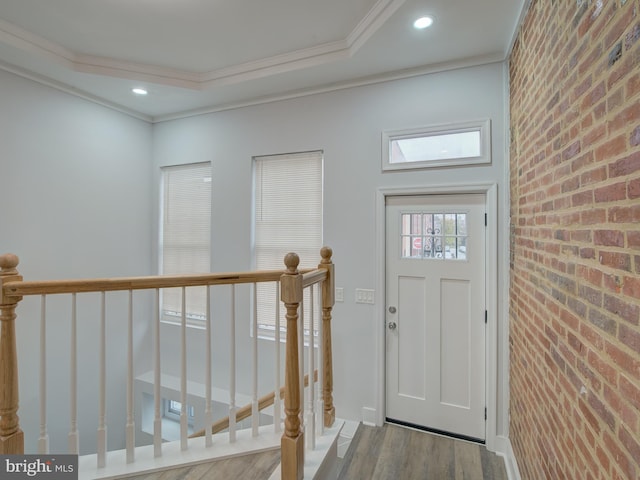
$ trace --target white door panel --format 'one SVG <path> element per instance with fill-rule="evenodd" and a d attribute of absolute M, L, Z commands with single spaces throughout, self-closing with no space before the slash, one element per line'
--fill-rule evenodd
<path fill-rule="evenodd" d="M 386 207 L 387 231 L 386 246 L 387 347 L 386 364 L 387 418 L 427 428 L 479 439 L 485 439 L 484 409 L 485 405 L 485 295 L 484 282 L 485 256 L 484 195 L 472 194 L 388 198 Z"/>

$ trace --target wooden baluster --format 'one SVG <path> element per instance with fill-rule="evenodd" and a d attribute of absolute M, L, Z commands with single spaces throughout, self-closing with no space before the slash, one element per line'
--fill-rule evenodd
<path fill-rule="evenodd" d="M 47 412 L 46 407 L 47 403 L 46 358 L 46 295 L 41 295 L 40 339 L 40 385 L 39 389 L 40 399 L 40 435 L 38 441 L 38 454 L 49 454 L 49 437 L 47 427 Z"/>
<path fill-rule="evenodd" d="M 162 403 L 161 392 L 161 354 L 160 350 L 161 346 L 160 333 L 161 329 L 160 296 L 160 289 L 155 289 L 154 316 L 154 322 L 153 339 L 154 345 L 153 352 L 154 376 L 154 457 L 162 457 L 162 422 L 161 407 Z"/>
<path fill-rule="evenodd" d="M 134 403 L 134 367 L 133 326 L 133 291 L 129 289 L 128 296 L 128 308 L 127 331 L 127 365 L 126 412 L 125 440 L 126 450 L 126 463 L 133 463 L 135 460 L 135 426 Z"/>
<path fill-rule="evenodd" d="M 335 290 L 335 278 L 334 265 L 332 262 L 332 249 L 326 246 L 321 248 L 321 255 L 322 259 L 317 268 L 327 270 L 327 279 L 323 282 L 322 303 L 323 321 L 322 319 L 323 363 L 323 390 L 324 412 L 324 423 L 325 427 L 331 427 L 335 420 L 335 408 L 333 402 L 332 350 L 331 333 L 331 312 L 335 302 L 334 294 Z"/>
<path fill-rule="evenodd" d="M 106 294 L 103 290 L 101 294 L 100 333 L 99 348 L 99 408 L 97 438 L 97 468 L 103 468 L 106 466 L 107 440 L 106 409 L 106 398 L 107 394 L 106 389 Z"/>
<path fill-rule="evenodd" d="M 315 369 L 315 365 L 314 358 L 315 354 L 314 335 L 314 310 L 315 312 L 314 291 L 315 285 L 311 285 L 309 288 L 310 299 L 309 300 L 309 338 L 308 353 L 309 389 L 307 399 L 307 404 L 305 422 L 306 443 L 309 450 L 315 450 L 316 446 L 316 414 L 314 402 L 315 402 L 315 382 L 313 378 Z"/>
<path fill-rule="evenodd" d="M 212 407 L 212 396 L 211 392 L 212 388 L 212 342 L 211 307 L 211 286 L 206 286 L 206 332 L 205 339 L 206 343 L 205 348 L 206 355 L 205 378 L 205 410 L 204 414 L 205 420 L 205 444 L 207 448 L 213 446 L 212 435 L 213 414 Z"/>
<path fill-rule="evenodd" d="M 281 388 L 281 363 L 280 342 L 281 338 L 280 325 L 280 296 L 279 298 L 280 283 L 276 281 L 275 286 L 276 295 L 275 304 L 275 362 L 276 366 L 275 371 L 275 387 L 274 392 L 279 392 Z M 275 433 L 279 433 L 281 430 L 281 414 L 282 408 L 280 399 L 280 395 L 276 394 L 274 404 L 274 429 Z"/>
<path fill-rule="evenodd" d="M 299 257 L 294 253 L 288 253 L 285 258 L 286 271 L 281 278 L 281 298 L 285 305 L 287 326 L 286 339 L 285 388 L 285 429 L 281 441 L 281 479 L 286 480 L 302 480 L 304 471 L 304 435 L 301 429 L 300 420 L 300 400 L 298 336 L 298 308 L 302 298 L 302 276 L 298 273 Z"/>
<path fill-rule="evenodd" d="M 21 281 L 22 279 L 16 268 L 19 262 L 18 257 L 12 254 L 0 255 L 0 389 L 0 454 L 24 454 L 24 435 L 20 427 L 17 413 L 18 407 L 18 372 L 16 338 L 15 334 L 16 306 L 22 297 L 15 297 L 5 296 L 3 292 L 3 284 L 10 281 Z"/>

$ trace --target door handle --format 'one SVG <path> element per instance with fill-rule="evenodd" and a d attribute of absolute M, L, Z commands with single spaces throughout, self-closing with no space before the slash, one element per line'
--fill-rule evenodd
<path fill-rule="evenodd" d="M 389 322 L 388 324 L 388 328 L 391 330 L 395 330 L 397 327 L 397 326 L 396 322 Z"/>

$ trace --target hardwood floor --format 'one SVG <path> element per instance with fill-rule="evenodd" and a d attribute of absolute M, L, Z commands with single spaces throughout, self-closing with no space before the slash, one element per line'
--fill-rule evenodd
<path fill-rule="evenodd" d="M 452 439 L 389 424 L 382 427 L 371 427 L 360 425 L 342 462 L 338 476 L 339 480 L 371 480 L 375 479 L 412 480 L 506 480 L 507 476 L 502 458 L 486 450 L 484 446 L 460 440 Z"/>
<path fill-rule="evenodd" d="M 248 480 L 255 479 L 268 479 L 280 461 L 280 450 L 274 450 L 256 454 L 222 460 L 185 467 L 169 469 L 159 472 L 128 477 L 129 480 L 223 480 L 244 479 Z"/>
<path fill-rule="evenodd" d="M 338 480 L 507 480 L 503 459 L 488 451 L 484 446 L 464 441 L 439 436 L 390 424 L 380 427 L 359 426 L 343 459 L 339 461 Z M 255 480 L 268 478 L 280 461 L 279 449 L 253 455 L 227 459 L 199 465 L 169 469 L 159 472 L 127 477 L 131 480 Z"/>

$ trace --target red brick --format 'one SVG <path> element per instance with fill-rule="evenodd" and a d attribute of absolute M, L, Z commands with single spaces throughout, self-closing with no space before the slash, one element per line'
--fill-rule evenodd
<path fill-rule="evenodd" d="M 603 276 L 603 286 L 609 291 L 617 293 L 621 293 L 624 283 L 623 277 L 619 275 L 615 275 L 611 274 L 612 275 L 607 275 Z"/>
<path fill-rule="evenodd" d="M 580 328 L 580 333 L 584 339 L 588 341 L 594 347 L 599 350 L 603 350 L 604 346 L 604 343 L 602 335 L 591 328 L 585 323 L 581 323 Z"/>
<path fill-rule="evenodd" d="M 572 195 L 572 206 L 577 207 L 593 203 L 593 191 L 586 191 L 578 193 Z M 639 192 L 640 197 L 640 184 L 638 188 Z"/>
<path fill-rule="evenodd" d="M 596 449 L 596 455 L 600 464 L 605 471 L 609 471 L 610 463 L 609 459 L 606 453 L 601 447 L 597 446 Z"/>
<path fill-rule="evenodd" d="M 611 72 L 607 80 L 607 87 L 612 90 L 618 82 L 625 79 L 632 70 L 634 66 L 634 62 L 632 57 L 629 55 L 627 55 L 622 58 L 622 61 L 618 62 L 615 68 L 611 70 Z"/>
<path fill-rule="evenodd" d="M 634 223 L 640 221 L 640 204 L 637 205 L 627 206 L 624 207 L 614 206 L 609 209 L 608 221 L 614 223 Z"/>
<path fill-rule="evenodd" d="M 638 325 L 640 317 L 640 306 L 635 303 L 630 303 L 621 298 L 611 295 L 605 294 L 603 298 L 603 307 L 610 312 L 618 316 L 633 325 Z"/>
<path fill-rule="evenodd" d="M 629 175 L 639 170 L 640 170 L 640 151 L 639 151 L 632 154 L 609 165 L 609 176 L 613 178 L 614 177 Z M 637 104 L 640 105 L 640 102 Z"/>
<path fill-rule="evenodd" d="M 607 179 L 607 167 L 602 166 L 583 173 L 580 177 L 580 184 L 583 186 L 587 186 L 587 185 L 601 182 Z"/>
<path fill-rule="evenodd" d="M 602 280 L 603 275 L 601 269 L 593 268 L 589 266 L 579 265 L 576 271 L 576 275 L 581 279 L 583 279 L 596 286 L 601 286 Z"/>
<path fill-rule="evenodd" d="M 623 445 L 631 455 L 633 457 L 631 458 L 640 459 L 640 442 L 639 444 L 636 436 L 636 438 L 631 434 L 630 434 L 626 428 L 622 425 L 619 430 L 619 434 L 618 437 Z"/>
<path fill-rule="evenodd" d="M 594 242 L 596 245 L 613 246 L 624 247 L 625 237 L 624 233 L 622 231 L 614 230 L 596 230 L 594 233 Z"/>
<path fill-rule="evenodd" d="M 630 76 L 626 86 L 627 88 L 627 99 L 633 98 L 636 94 L 640 92 L 640 74 L 635 74 L 637 75 Z"/>
<path fill-rule="evenodd" d="M 607 109 L 610 113 L 613 112 L 619 108 L 624 105 L 624 91 L 621 86 L 615 93 L 609 95 L 607 99 Z M 615 127 L 610 125 L 610 129 Z"/>
<path fill-rule="evenodd" d="M 626 151 L 627 145 L 627 139 L 625 135 L 620 135 L 603 144 L 595 149 L 595 158 L 596 162 L 610 160 L 622 154 Z"/>
<path fill-rule="evenodd" d="M 601 428 L 600 424 L 598 420 L 594 415 L 582 398 L 578 399 L 578 407 L 583 417 L 587 423 L 597 434 L 600 434 Z"/>
<path fill-rule="evenodd" d="M 628 379 L 622 374 L 619 379 L 620 392 L 623 397 L 633 405 L 635 406 L 637 410 L 640 410 L 640 387 L 638 383 L 635 383 Z"/>
<path fill-rule="evenodd" d="M 597 85 L 586 95 L 581 104 L 582 111 L 587 111 L 603 99 L 606 93 L 606 87 L 604 82 Z M 606 109 L 605 101 L 603 102 L 601 108 Z"/>
<path fill-rule="evenodd" d="M 639 0 L 569 2 L 532 0 L 509 58 L 511 130 L 513 134 L 510 161 L 511 218 L 515 226 L 510 293 L 511 414 L 510 423 L 511 438 L 523 479 L 629 480 L 640 475 L 640 459 L 636 458 L 640 439 L 640 358 L 637 347 L 640 317 L 640 227 L 640 168 L 635 161 L 640 152 L 640 41 Z M 564 278 L 575 282 L 573 288 L 564 288 Z M 592 389 L 584 395 L 578 394 L 583 384 Z"/>
<path fill-rule="evenodd" d="M 640 359 L 633 356 L 614 345 L 608 342 L 607 341 L 605 348 L 606 351 L 616 365 L 636 379 L 640 379 Z"/>
<path fill-rule="evenodd" d="M 608 127 L 610 135 L 619 130 L 626 127 L 631 124 L 637 122 L 640 117 L 640 103 L 635 102 L 623 110 L 615 114 L 614 118 L 608 123 Z"/>
<path fill-rule="evenodd" d="M 598 354 L 593 351 L 589 351 L 587 358 L 589 365 L 595 369 L 602 377 L 606 381 L 612 385 L 617 385 L 617 370 L 606 361 Z"/>
<path fill-rule="evenodd" d="M 633 16 L 628 14 L 623 14 L 618 16 L 619 17 L 617 21 L 611 25 L 609 27 L 606 34 L 605 41 L 605 47 L 608 48 L 624 36 L 625 31 L 631 23 L 633 19 Z"/>
<path fill-rule="evenodd" d="M 612 268 L 619 269 L 627 271 L 631 271 L 631 258 L 629 254 L 617 252 L 605 251 L 600 251 L 598 255 L 599 263 L 602 265 Z"/>
<path fill-rule="evenodd" d="M 594 163 L 594 154 L 592 150 L 590 150 L 585 153 L 574 159 L 571 164 L 571 171 L 576 172 Z M 585 145 L 583 142 L 583 151 Z"/>
<path fill-rule="evenodd" d="M 630 137 L 629 142 L 631 146 L 636 146 L 640 145 L 640 126 L 637 126 L 630 135 Z"/>
<path fill-rule="evenodd" d="M 587 399 L 589 405 L 598 416 L 609 428 L 613 432 L 615 432 L 616 424 L 615 416 L 599 398 L 591 390 L 588 394 Z"/>
<path fill-rule="evenodd" d="M 619 324 L 618 337 L 620 342 L 639 353 L 640 351 L 640 330 L 637 328 L 631 328 L 624 324 Z"/>
<path fill-rule="evenodd" d="M 638 416 L 636 412 L 637 410 L 621 396 L 622 392 L 618 389 L 614 387 L 611 387 L 605 384 L 603 390 L 604 396 L 604 400 L 614 411 L 618 413 L 621 423 L 624 423 L 632 428 L 636 425 Z"/>
<path fill-rule="evenodd" d="M 633 179 L 629 181 L 628 188 L 628 192 L 627 194 L 629 199 L 635 199 L 640 197 L 640 179 Z"/>
<path fill-rule="evenodd" d="M 624 294 L 636 298 L 640 298 L 640 278 L 634 277 L 625 277 L 622 284 L 622 290 Z"/>
<path fill-rule="evenodd" d="M 626 183 L 622 182 L 619 183 L 605 186 L 594 190 L 594 199 L 596 203 L 605 202 L 611 202 L 623 200 L 626 198 L 626 189 L 627 191 Z"/>
<path fill-rule="evenodd" d="M 635 467 L 627 454 L 621 450 L 616 441 L 606 432 L 604 432 L 603 437 L 605 446 L 612 456 L 616 467 L 620 468 L 622 472 L 626 477 L 627 479 L 631 479 L 635 477 Z"/>
<path fill-rule="evenodd" d="M 604 223 L 606 216 L 606 209 L 589 209 L 581 212 L 581 223 L 587 225 L 600 223 Z"/>

